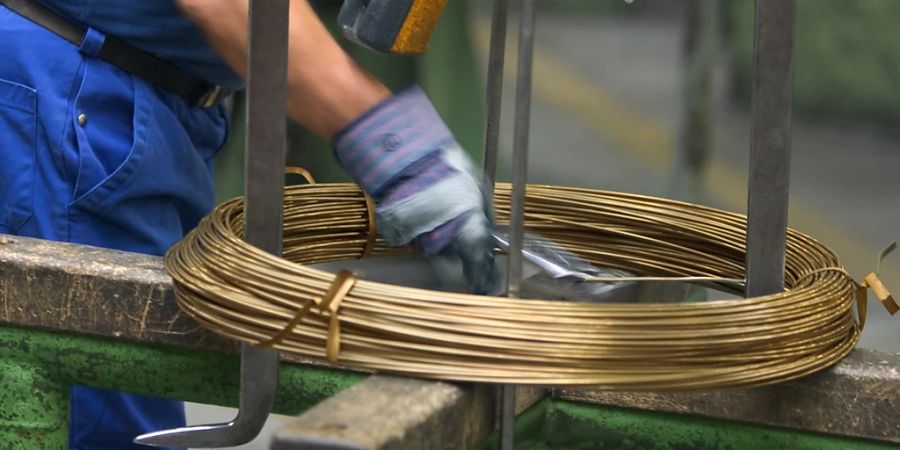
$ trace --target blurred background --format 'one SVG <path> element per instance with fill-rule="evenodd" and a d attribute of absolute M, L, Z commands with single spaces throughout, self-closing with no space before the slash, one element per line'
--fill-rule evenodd
<path fill-rule="evenodd" d="M 747 0 L 538 0 L 529 175 L 529 182 L 600 188 L 682 199 L 745 213 L 749 152 L 754 2 Z M 875 268 L 877 254 L 900 234 L 900 183 L 900 35 L 896 32 L 900 17 L 900 2 L 893 0 L 799 0 L 795 58 L 790 225 L 830 246 L 858 280 Z M 484 82 L 492 2 L 450 0 L 426 56 L 418 58 L 388 57 L 342 42 L 358 60 L 395 89 L 414 83 L 422 84 L 462 144 L 480 161 L 483 127 Z M 290 132 L 291 163 L 309 169 L 319 181 L 347 181 L 347 177 L 334 162 L 328 144 L 293 125 Z M 513 96 L 515 85 L 517 2 L 511 0 L 499 180 L 506 180 L 511 156 Z M 891 318 L 870 294 L 868 322 L 860 346 L 885 351 L 900 352 L 900 318 Z M 241 195 L 242 128 L 237 120 L 231 143 L 217 160 L 220 199 Z M 900 253 L 882 263 L 881 279 L 900 293 Z M 339 1 L 317 2 L 324 21 L 334 25 Z M 206 407 L 193 406 L 190 414 L 208 414 Z M 242 100 L 235 99 L 235 117 L 242 115 Z M 258 444 L 241 448 L 266 448 L 265 438 Z"/>

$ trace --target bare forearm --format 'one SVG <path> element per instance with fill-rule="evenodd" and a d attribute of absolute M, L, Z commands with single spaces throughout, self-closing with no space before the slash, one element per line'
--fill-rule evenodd
<path fill-rule="evenodd" d="M 306 0 L 292 0 L 290 10 L 287 111 L 291 117 L 321 136 L 329 138 L 361 114 L 391 94 L 387 88 L 357 65 L 337 44 L 322 24 Z M 179 0 L 179 5 L 186 16 L 201 28 L 209 41 L 231 68 L 244 77 L 246 70 L 248 1 L 244 0 Z"/>

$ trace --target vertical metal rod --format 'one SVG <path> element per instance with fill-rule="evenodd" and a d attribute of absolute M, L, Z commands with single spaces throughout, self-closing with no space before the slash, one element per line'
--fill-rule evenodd
<path fill-rule="evenodd" d="M 499 407 L 500 413 L 500 428 L 499 432 L 500 440 L 500 450 L 512 450 L 514 447 L 514 431 L 515 415 L 516 393 L 516 386 L 511 384 L 499 385 L 500 397 Z"/>
<path fill-rule="evenodd" d="M 508 0 L 495 0 L 493 8 L 490 43 L 487 72 L 486 99 L 486 116 L 485 139 L 483 155 L 484 182 L 486 183 L 488 193 L 493 193 L 496 176 L 501 112 L 502 108 L 502 96 L 508 13 Z"/>
<path fill-rule="evenodd" d="M 513 152 L 512 190 L 510 220 L 510 239 L 508 281 L 508 296 L 518 298 L 522 279 L 522 250 L 524 235 L 524 209 L 527 178 L 528 154 L 532 84 L 532 74 L 535 19 L 535 0 L 523 0 L 520 21 L 518 67 L 518 76 L 516 90 L 515 118 Z"/>
<path fill-rule="evenodd" d="M 500 127 L 500 119 L 502 108 L 503 84 L 508 16 L 509 0 L 494 0 L 491 26 L 491 34 L 487 69 L 486 90 L 486 114 L 485 137 L 483 153 L 483 179 L 485 195 L 490 200 L 493 196 L 496 178 Z M 514 408 L 515 398 L 515 387 L 510 385 L 498 385 L 496 391 L 496 406 L 495 413 L 497 428 L 501 435 L 501 443 L 511 441 L 512 419 L 504 412 Z"/>
<path fill-rule="evenodd" d="M 250 4 L 245 165 L 245 224 L 244 239 L 249 243 L 275 255 L 281 255 L 283 235 L 282 224 L 284 173 L 287 152 L 286 129 L 286 99 L 289 16 L 289 0 L 252 0 Z M 249 415 L 262 427 L 273 406 L 277 389 L 279 358 L 277 351 L 259 348 L 245 343 L 241 347 L 241 373 L 239 419 L 243 415 Z"/>
<path fill-rule="evenodd" d="M 701 202 L 705 190 L 704 178 L 711 152 L 712 135 L 713 83 L 714 60 L 716 47 L 717 11 L 719 0 L 688 0 L 685 4 L 685 17 L 682 36 L 681 111 L 671 193 L 678 198 L 693 202 Z"/>
<path fill-rule="evenodd" d="M 249 34 L 245 155 L 245 224 L 244 239 L 250 244 L 276 255 L 282 255 L 282 220 L 284 173 L 286 158 L 286 96 L 289 0 L 251 0 L 249 7 Z M 240 376 L 239 409 L 236 419 L 226 423 L 192 426 L 149 433 L 136 438 L 135 442 L 147 445 L 199 448 L 230 447 L 241 445 L 253 440 L 259 433 L 272 410 L 278 383 L 279 356 L 277 351 L 255 347 L 242 342 Z"/>
<path fill-rule="evenodd" d="M 244 241 L 275 255 L 282 255 L 282 221 L 284 174 L 286 159 L 286 85 L 288 14 L 288 0 L 254 0 L 250 2 L 246 129 L 245 142 L 245 163 L 244 208 L 245 218 Z"/>
<path fill-rule="evenodd" d="M 518 78 L 516 88 L 515 119 L 513 149 L 512 187 L 510 221 L 510 243 L 508 264 L 508 296 L 514 298 L 519 296 L 522 280 L 523 260 L 522 251 L 524 236 L 524 211 L 527 180 L 528 155 L 532 85 L 533 52 L 535 25 L 535 0 L 523 0 L 520 16 L 518 65 Z M 500 450 L 512 450 L 514 446 L 515 385 L 505 385 L 502 390 L 500 433 Z"/>
<path fill-rule="evenodd" d="M 784 272 L 790 165 L 793 53 L 794 49 L 796 4 L 795 0 L 756 0 L 752 118 L 748 202 L 747 267 L 747 297 L 758 296 L 782 291 L 784 286 Z"/>

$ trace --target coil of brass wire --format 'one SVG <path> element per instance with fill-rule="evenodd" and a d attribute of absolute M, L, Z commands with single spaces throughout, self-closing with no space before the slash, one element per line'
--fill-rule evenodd
<path fill-rule="evenodd" d="M 770 384 L 804 376 L 834 364 L 852 350 L 860 336 L 864 309 L 853 311 L 859 288 L 830 249 L 796 230 L 788 230 L 785 292 L 757 298 L 686 303 L 589 303 L 522 300 L 421 290 L 363 280 L 337 280 L 334 274 L 306 266 L 312 263 L 404 252 L 370 240 L 370 209 L 360 188 L 350 184 L 317 184 L 285 188 L 283 259 L 244 244 L 242 198 L 222 203 L 191 233 L 167 253 L 164 264 L 175 281 L 176 297 L 183 310 L 204 326 L 224 336 L 314 358 L 336 360 L 346 366 L 433 379 L 549 385 L 593 385 L 608 389 L 647 390 L 678 390 Z M 745 216 L 711 208 L 652 197 L 569 187 L 528 185 L 525 226 L 599 266 L 619 268 L 646 276 L 744 278 Z M 497 221 L 508 221 L 510 186 L 498 183 L 495 198 Z M 337 302 L 331 303 L 337 290 L 342 291 Z"/>

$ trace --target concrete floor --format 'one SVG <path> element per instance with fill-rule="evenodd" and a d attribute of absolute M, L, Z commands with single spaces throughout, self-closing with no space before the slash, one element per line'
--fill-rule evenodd
<path fill-rule="evenodd" d="M 622 21 L 602 18 L 541 14 L 538 29 L 529 180 L 533 182 L 593 187 L 672 197 L 672 145 L 679 117 L 679 67 L 680 23 L 664 17 L 638 17 Z M 900 186 L 895 181 L 900 162 L 899 139 L 861 124 L 809 121 L 797 116 L 794 122 L 790 225 L 819 239 L 838 253 L 851 273 L 860 278 L 872 269 L 878 251 L 898 236 Z M 724 97 L 726 67 L 718 68 L 712 163 L 705 178 L 706 189 L 698 194 L 698 201 L 741 213 L 746 209 L 746 178 L 749 144 L 749 118 L 747 112 L 730 106 Z M 900 353 L 900 328 L 872 298 L 868 323 L 860 346 Z M 232 419 L 234 411 L 200 405 L 188 405 L 189 424 Z M 506 78 L 502 161 L 511 160 L 510 148 L 513 78 Z M 882 278 L 887 286 L 900 290 L 900 257 L 895 256 L 883 265 Z M 286 419 L 273 416 L 261 438 L 238 449 L 268 449 L 269 433 Z M 487 39 L 486 17 L 479 15 L 473 19 L 475 40 L 483 50 Z M 507 57 L 514 62 L 514 46 L 510 46 Z"/>

